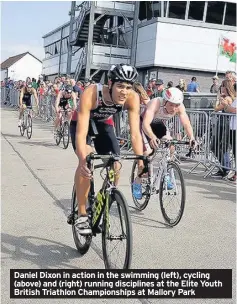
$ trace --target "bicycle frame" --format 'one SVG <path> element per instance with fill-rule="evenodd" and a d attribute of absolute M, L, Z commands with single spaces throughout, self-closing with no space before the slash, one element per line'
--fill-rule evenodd
<path fill-rule="evenodd" d="M 91 222 L 92 232 L 94 236 L 98 233 L 98 229 L 101 218 L 103 214 L 104 210 L 106 210 L 105 214 L 106 218 L 107 228 L 109 227 L 109 200 L 112 194 L 112 190 L 116 188 L 114 184 L 115 178 L 115 172 L 113 168 L 113 164 L 115 160 L 108 160 L 110 161 L 106 164 L 103 163 L 95 166 L 92 162 L 88 162 L 88 168 L 91 168 L 92 174 L 95 169 L 102 168 L 102 172 L 106 168 L 106 176 L 103 184 L 101 189 L 95 198 L 94 182 L 94 178 L 91 179 L 89 197 L 88 195 L 89 206 L 88 211 Z M 97 156 L 93 156 L 93 159 L 98 159 L 102 157 Z M 92 157 L 92 154 L 89 156 Z"/>
<path fill-rule="evenodd" d="M 105 227 L 109 229 L 109 202 L 110 198 L 113 194 L 113 190 L 117 189 L 116 188 L 115 183 L 115 177 L 116 173 L 113 167 L 114 162 L 118 161 L 121 159 L 133 160 L 136 159 L 143 159 L 147 168 L 148 162 L 147 157 L 143 156 L 135 156 L 127 155 L 120 156 L 108 155 L 104 156 L 91 153 L 87 158 L 88 169 L 89 168 L 93 174 L 94 169 L 102 168 L 101 174 L 104 168 L 106 171 L 106 176 L 103 184 L 95 199 L 94 180 L 92 177 L 91 181 L 90 190 L 88 198 L 89 204 L 88 213 L 91 221 L 92 231 L 94 236 L 98 231 L 99 224 L 104 211 L 105 210 L 105 212 L 107 227 Z M 93 162 L 90 161 L 95 159 L 102 159 L 108 162 L 100 164 L 94 166 Z"/>
<path fill-rule="evenodd" d="M 25 129 L 27 125 L 26 121 L 29 114 L 32 118 L 32 108 L 30 107 L 26 107 L 23 112 L 22 117 L 23 126 Z"/>
<path fill-rule="evenodd" d="M 150 175 L 150 182 L 149 180 L 151 187 L 151 193 L 153 193 L 159 191 L 159 188 L 162 176 L 167 174 L 168 163 L 171 161 L 171 157 L 170 146 L 177 144 L 183 144 L 187 145 L 190 143 L 185 141 L 181 141 L 171 140 L 172 141 L 167 141 L 163 143 L 164 147 L 158 148 L 154 153 L 152 160 L 150 160 L 150 170 L 148 170 L 148 175 Z M 153 170 L 154 166 L 152 162 L 159 151 L 160 153 L 161 151 L 162 156 L 156 167 L 158 169 L 154 177 Z M 173 181 L 176 189 L 176 182 L 174 177 Z"/>

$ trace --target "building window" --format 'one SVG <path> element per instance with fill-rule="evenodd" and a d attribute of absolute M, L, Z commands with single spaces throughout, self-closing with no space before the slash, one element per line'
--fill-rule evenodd
<path fill-rule="evenodd" d="M 225 19 L 224 24 L 227 25 L 232 26 L 236 26 L 236 4 L 234 3 L 227 3 Z"/>
<path fill-rule="evenodd" d="M 169 9 L 168 16 L 168 17 L 172 18 L 181 19 L 185 19 L 185 15 L 186 7 L 187 2 L 185 1 L 169 1 L 169 6 L 168 11 Z"/>
<path fill-rule="evenodd" d="M 203 19 L 204 10 L 205 2 L 203 1 L 190 1 L 188 17 L 188 19 L 197 20 L 198 20 L 202 21 Z"/>
<path fill-rule="evenodd" d="M 152 7 L 153 17 L 161 17 L 161 1 L 152 1 Z"/>
<path fill-rule="evenodd" d="M 220 2 L 215 1 L 211 2 L 208 2 L 207 10 L 206 21 L 207 22 L 209 23 L 222 24 L 224 10 L 225 2 Z"/>

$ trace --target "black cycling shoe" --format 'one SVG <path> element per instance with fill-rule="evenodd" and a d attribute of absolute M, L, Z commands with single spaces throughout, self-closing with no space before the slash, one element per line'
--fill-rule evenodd
<path fill-rule="evenodd" d="M 73 223 L 73 213 L 70 213 L 67 218 L 67 223 L 70 225 L 74 224 Z"/>

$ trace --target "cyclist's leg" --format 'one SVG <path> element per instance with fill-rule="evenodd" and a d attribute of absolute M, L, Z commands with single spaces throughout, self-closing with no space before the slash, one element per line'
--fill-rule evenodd
<path fill-rule="evenodd" d="M 59 107 L 59 112 L 56 113 L 56 117 L 54 125 L 54 131 L 55 133 L 59 125 L 62 115 L 60 109 L 61 111 L 61 107 Z"/>
<path fill-rule="evenodd" d="M 86 205 L 89 193 L 90 187 L 90 180 L 83 177 L 80 173 L 80 169 L 79 167 L 80 163 L 78 163 L 78 166 L 76 170 L 74 182 L 75 182 L 76 191 L 76 195 L 78 203 L 78 218 L 75 223 L 75 226 L 79 234 L 86 235 L 91 233 L 91 229 L 87 214 L 86 207 Z M 71 128 L 71 130 L 74 134 L 71 135 L 72 140 L 72 144 L 74 148 L 74 152 L 76 150 L 76 146 L 75 142 L 76 138 L 76 124 L 75 126 Z M 88 134 L 87 138 L 86 143 L 87 154 L 89 154 L 93 151 L 91 145 L 91 139 Z"/>
<path fill-rule="evenodd" d="M 107 154 L 111 153 L 116 155 L 120 155 L 120 149 L 118 141 L 113 126 L 108 124 L 102 123 L 97 123 L 96 126 L 99 134 L 98 135 L 94 140 L 95 148 L 98 154 L 106 155 Z M 115 176 L 115 185 L 118 185 L 119 179 L 120 168 L 121 166 L 119 162 L 115 162 L 114 164 Z"/>

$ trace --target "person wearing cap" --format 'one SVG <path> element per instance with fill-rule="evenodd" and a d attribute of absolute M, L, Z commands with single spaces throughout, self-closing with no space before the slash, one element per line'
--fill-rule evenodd
<path fill-rule="evenodd" d="M 218 93 L 219 89 L 219 85 L 218 80 L 219 79 L 217 75 L 216 74 L 213 78 L 212 77 L 213 83 L 211 87 L 210 88 L 210 93 Z"/>
<path fill-rule="evenodd" d="M 54 133 L 55 133 L 58 127 L 61 117 L 61 110 L 63 109 L 64 111 L 68 109 L 76 110 L 77 105 L 76 100 L 76 95 L 73 91 L 73 87 L 71 86 L 65 86 L 64 90 L 59 92 L 56 98 L 55 105 L 56 114 L 56 118 L 54 128 Z M 72 112 L 71 114 L 70 110 L 67 114 L 67 116 L 70 123 L 72 114 Z"/>
<path fill-rule="evenodd" d="M 162 79 L 158 79 L 156 82 L 156 89 L 154 93 L 154 97 L 153 95 L 152 98 L 157 97 L 163 97 L 165 89 L 164 87 L 164 83 Z"/>
<path fill-rule="evenodd" d="M 33 87 L 31 83 L 27 83 L 25 87 L 22 88 L 20 92 L 19 103 L 19 118 L 18 127 L 20 127 L 22 123 L 22 118 L 23 112 L 26 107 L 32 107 L 32 103 L 31 96 L 33 95 L 38 109 L 39 103 L 39 102 L 36 91 Z"/>

